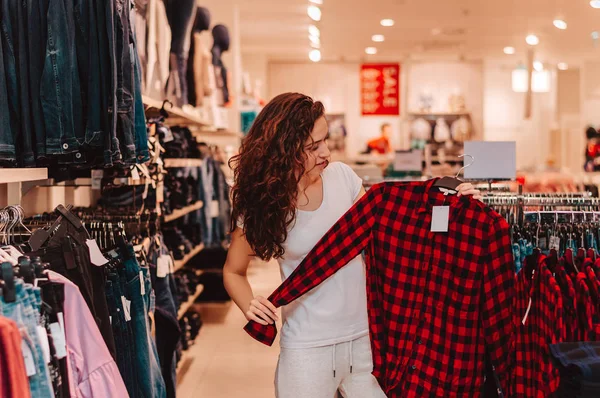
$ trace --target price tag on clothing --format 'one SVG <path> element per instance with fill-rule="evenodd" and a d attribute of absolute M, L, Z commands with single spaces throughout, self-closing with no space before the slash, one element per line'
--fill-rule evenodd
<path fill-rule="evenodd" d="M 140 284 L 141 294 L 143 297 L 146 293 L 145 288 L 145 282 L 143 274 L 143 271 L 140 270 L 139 273 Z"/>
<path fill-rule="evenodd" d="M 91 263 L 97 266 L 107 265 L 108 261 L 102 253 L 95 239 L 87 239 L 86 244 L 88 247 Z"/>
<path fill-rule="evenodd" d="M 170 142 L 174 140 L 174 137 L 172 132 L 170 128 L 166 127 L 163 129 L 164 135 L 164 137 L 163 142 L 166 143 Z"/>
<path fill-rule="evenodd" d="M 37 334 L 40 342 L 43 355 L 45 362 L 46 363 L 50 363 L 51 359 L 48 337 L 46 330 L 43 326 L 38 325 L 36 329 L 37 330 Z"/>
<path fill-rule="evenodd" d="M 24 359 L 26 371 L 28 377 L 35 375 L 37 371 L 35 364 L 33 353 L 31 349 L 25 340 L 21 340 L 21 346 L 22 354 Z"/>
<path fill-rule="evenodd" d="M 449 218 L 449 206 L 434 206 L 433 208 L 431 228 L 431 232 L 448 232 Z"/>
<path fill-rule="evenodd" d="M 126 296 L 121 296 L 122 306 L 123 306 L 125 319 L 127 322 L 130 321 L 131 321 L 131 308 L 130 310 L 131 305 L 131 301 L 128 300 L 124 297 Z"/>
<path fill-rule="evenodd" d="M 218 200 L 212 200 L 210 203 L 210 216 L 211 218 L 215 218 L 219 216 L 219 204 Z"/>
<path fill-rule="evenodd" d="M 558 251 L 560 248 L 560 238 L 557 236 L 552 236 L 550 239 L 550 249 L 553 249 Z"/>
<path fill-rule="evenodd" d="M 55 358 L 60 359 L 65 358 L 67 354 L 66 349 L 66 341 L 64 331 L 59 323 L 55 322 L 55 323 L 50 324 L 50 329 L 54 347 L 55 347 Z"/>
<path fill-rule="evenodd" d="M 157 277 L 162 278 L 166 277 L 167 275 L 170 271 L 170 256 L 164 254 L 160 256 L 159 257 L 157 261 Z"/>
<path fill-rule="evenodd" d="M 101 182 L 103 177 L 104 171 L 102 170 L 91 170 L 91 182 L 92 186 L 91 189 L 94 190 L 101 190 Z"/>
<path fill-rule="evenodd" d="M 132 181 L 133 180 L 140 180 L 140 175 L 137 166 L 133 166 L 131 170 Z"/>

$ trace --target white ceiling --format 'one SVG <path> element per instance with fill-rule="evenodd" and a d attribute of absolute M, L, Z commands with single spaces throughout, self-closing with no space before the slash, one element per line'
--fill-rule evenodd
<path fill-rule="evenodd" d="M 317 24 L 321 31 L 323 60 L 337 61 L 341 60 L 426 59 L 434 58 L 479 59 L 497 58 L 509 62 L 525 61 L 526 35 L 534 32 L 541 40 L 536 49 L 536 57 L 547 63 L 568 62 L 574 65 L 584 59 L 600 57 L 600 43 L 593 43 L 591 32 L 600 29 L 600 11 L 590 7 L 589 0 L 323 0 L 323 20 Z M 306 12 L 309 0 L 243 0 L 240 10 L 242 45 L 243 53 L 265 53 L 273 60 L 296 59 L 306 61 L 309 49 L 308 26 L 312 23 Z M 559 15 L 569 24 L 565 32 L 555 28 L 552 22 Z M 377 56 L 365 56 L 364 47 L 375 45 L 378 49 Z M 515 56 L 507 56 L 502 53 L 504 46 L 513 46 L 518 50 Z M 381 27 L 379 21 L 384 18 L 392 18 L 397 23 L 392 27 Z M 372 43 L 372 34 L 385 34 L 385 43 Z"/>

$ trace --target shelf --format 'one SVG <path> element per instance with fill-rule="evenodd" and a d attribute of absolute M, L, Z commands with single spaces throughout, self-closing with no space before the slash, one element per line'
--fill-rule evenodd
<path fill-rule="evenodd" d="M 197 286 L 195 293 L 191 296 L 189 298 L 187 302 L 183 303 L 180 307 L 178 311 L 178 320 L 180 320 L 190 308 L 194 303 L 196 299 L 200 296 L 204 289 L 204 285 L 201 285 L 201 284 Z"/>
<path fill-rule="evenodd" d="M 413 116 L 428 117 L 436 116 L 439 117 L 445 117 L 454 116 L 458 117 L 463 116 L 470 116 L 470 112 L 463 112 L 409 112 L 409 115 Z"/>
<path fill-rule="evenodd" d="M 25 182 L 32 181 L 43 180 L 48 178 L 48 168 L 0 168 L 0 184 L 11 183 Z"/>
<path fill-rule="evenodd" d="M 182 217 L 194 211 L 201 209 L 204 205 L 202 201 L 197 201 L 195 204 L 187 206 L 181 209 L 174 210 L 171 215 L 166 215 L 164 218 L 164 222 L 167 223 Z"/>
<path fill-rule="evenodd" d="M 175 158 L 171 158 L 169 159 L 164 159 L 164 166 L 167 168 L 190 167 L 201 167 L 203 163 L 202 159 L 184 158 L 179 159 Z"/>
<path fill-rule="evenodd" d="M 183 259 L 175 261 L 174 268 L 174 272 L 176 272 L 180 270 L 193 258 L 204 249 L 204 245 L 202 242 L 201 244 L 195 247 L 191 252 L 186 255 Z"/>
<path fill-rule="evenodd" d="M 178 107 L 172 107 L 167 103 L 164 108 L 168 112 L 169 116 L 164 123 L 167 125 L 191 125 L 208 126 L 211 124 L 195 114 L 189 113 Z M 149 108 L 154 108 L 157 113 L 162 107 L 163 101 L 154 99 L 144 95 L 142 95 L 142 99 L 145 106 Z"/>

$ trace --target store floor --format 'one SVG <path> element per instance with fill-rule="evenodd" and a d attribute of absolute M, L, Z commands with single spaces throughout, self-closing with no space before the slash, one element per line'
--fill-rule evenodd
<path fill-rule="evenodd" d="M 253 340 L 243 330 L 246 320 L 234 303 L 226 305 L 205 305 L 199 306 L 204 323 L 196 343 L 188 352 L 183 362 L 177 392 L 178 398 L 194 398 L 198 397 L 215 398 L 274 398 L 273 381 L 279 350 L 277 341 L 273 347 L 265 346 Z M 266 297 L 282 282 L 276 262 L 252 264 L 249 270 L 249 277 L 255 293 Z"/>

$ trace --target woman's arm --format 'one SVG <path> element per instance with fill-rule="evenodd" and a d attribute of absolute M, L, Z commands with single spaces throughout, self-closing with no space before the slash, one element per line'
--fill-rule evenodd
<path fill-rule="evenodd" d="M 278 318 L 276 309 L 266 298 L 259 296 L 255 297 L 247 277 L 247 270 L 251 259 L 254 253 L 245 238 L 242 230 L 238 226 L 232 234 L 232 240 L 224 267 L 223 274 L 225 287 L 228 293 L 236 304 L 244 314 L 247 320 L 253 320 L 261 324 L 265 325 L 274 323 Z"/>

